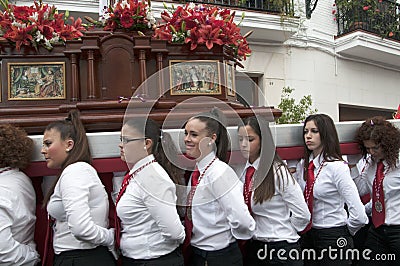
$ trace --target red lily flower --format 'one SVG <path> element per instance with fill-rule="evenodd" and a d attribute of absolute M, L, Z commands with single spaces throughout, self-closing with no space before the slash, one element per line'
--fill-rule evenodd
<path fill-rule="evenodd" d="M 221 28 L 214 28 L 210 25 L 202 25 L 202 27 L 199 31 L 200 35 L 200 37 L 198 40 L 199 43 L 205 43 L 208 49 L 212 49 L 214 43 L 219 45 L 223 45 L 224 44 L 222 40 L 219 37 Z"/>
<path fill-rule="evenodd" d="M 17 50 L 20 50 L 22 46 L 35 46 L 42 45 L 51 50 L 53 44 L 60 40 L 64 41 L 81 37 L 84 30 L 85 30 L 81 23 L 81 18 L 76 21 L 72 18 L 72 25 L 66 25 L 65 22 L 63 13 L 57 13 L 57 9 L 53 6 L 49 6 L 35 1 L 32 6 L 18 6 L 10 4 L 7 10 L 0 12 L 0 26 L 4 33 L 3 37 L 15 44 Z"/>

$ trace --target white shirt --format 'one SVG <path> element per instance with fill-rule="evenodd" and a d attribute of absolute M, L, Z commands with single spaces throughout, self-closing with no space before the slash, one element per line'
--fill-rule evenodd
<path fill-rule="evenodd" d="M 16 169 L 12 169 L 0 174 L 0 261 L 0 265 L 33 265 L 40 260 L 38 254 L 35 249 L 36 247 L 34 240 L 36 201 L 35 192 L 30 179 L 23 173 Z M 5 169 L 0 167 L 0 171 Z"/>
<path fill-rule="evenodd" d="M 251 201 L 253 216 L 256 222 L 256 230 L 253 239 L 265 242 L 273 242 L 286 240 L 291 243 L 297 242 L 300 237 L 297 233 L 303 230 L 309 222 L 311 216 L 299 185 L 291 176 L 286 167 L 282 166 L 278 169 L 278 163 L 273 163 L 275 192 L 272 198 L 261 203 L 254 204 L 254 190 L 252 194 Z M 258 158 L 252 165 L 248 161 L 243 171 L 241 171 L 241 180 L 244 184 L 247 167 L 253 166 L 257 170 L 259 166 L 260 158 Z"/>
<path fill-rule="evenodd" d="M 400 164 L 398 159 L 396 163 L 396 169 L 389 168 L 387 163 L 384 159 L 383 163 L 384 165 L 384 171 L 383 190 L 384 194 L 385 216 L 385 220 L 384 224 L 389 225 L 400 225 Z M 371 193 L 371 199 L 372 197 L 372 188 L 374 179 L 375 179 L 377 167 L 377 163 L 370 158 L 368 158 L 364 171 L 360 174 L 356 166 L 351 169 L 352 176 L 359 190 L 360 194 L 364 194 Z"/>
<path fill-rule="evenodd" d="M 118 203 L 116 209 L 118 216 L 121 220 L 121 235 L 120 248 L 123 256 L 136 259 L 153 259 L 169 253 L 176 249 L 184 241 L 185 235 L 185 230 L 179 218 L 176 207 L 176 189 L 175 185 L 165 170 L 156 162 L 154 162 L 144 168 L 133 177 L 127 187 L 125 192 Z M 139 168 L 155 158 L 153 155 L 149 155 L 135 164 L 130 173 L 132 173 Z"/>
<path fill-rule="evenodd" d="M 255 230 L 255 222 L 248 210 L 243 198 L 242 189 L 243 185 L 232 168 L 217 158 L 205 173 L 198 185 L 193 198 L 192 205 L 193 234 L 191 240 L 191 245 L 203 250 L 212 251 L 223 249 L 233 242 L 237 239 L 251 239 Z M 197 164 L 201 176 L 207 166 L 214 159 L 215 153 L 211 152 L 200 161 Z"/>
<path fill-rule="evenodd" d="M 77 162 L 66 167 L 62 173 L 57 183 L 47 206 L 47 210 L 50 215 L 56 219 L 54 230 L 53 245 L 56 254 L 65 251 L 80 249 L 92 249 L 100 245 L 109 246 L 113 245 L 114 241 L 113 231 L 108 228 L 108 213 L 109 207 L 108 196 L 99 178 L 95 169 L 90 165 L 84 162 Z"/>
<path fill-rule="evenodd" d="M 314 174 L 316 178 L 313 191 L 314 200 L 313 204 L 312 223 L 312 227 L 318 229 L 335 227 L 347 225 L 349 232 L 353 235 L 362 227 L 369 222 L 358 193 L 357 188 L 350 175 L 350 171 L 348 165 L 343 161 L 324 162 L 323 167 L 321 164 L 324 159 L 320 155 L 315 158 L 311 155 L 310 160 L 313 160 L 315 165 Z M 303 170 L 297 171 L 297 179 L 304 192 L 305 183 L 303 176 Z M 344 202 L 347 204 L 349 215 L 344 208 Z M 303 169 L 304 163 L 299 166 Z"/>

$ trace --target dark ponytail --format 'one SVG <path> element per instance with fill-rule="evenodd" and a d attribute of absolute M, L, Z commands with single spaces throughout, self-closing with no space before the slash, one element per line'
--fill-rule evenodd
<path fill-rule="evenodd" d="M 84 127 L 82 122 L 80 119 L 80 114 L 78 110 L 71 110 L 65 120 L 61 121 L 54 122 L 50 124 L 46 127 L 45 131 L 49 131 L 53 129 L 59 132 L 61 140 L 65 140 L 69 138 L 74 141 L 74 146 L 68 153 L 66 160 L 62 163 L 61 168 L 61 172 L 57 177 L 55 181 L 50 188 L 44 199 L 44 205 L 47 204 L 51 196 L 54 193 L 54 189 L 61 175 L 63 170 L 68 166 L 74 163 L 79 162 L 85 162 L 90 164 L 92 160 L 88 141 Z"/>

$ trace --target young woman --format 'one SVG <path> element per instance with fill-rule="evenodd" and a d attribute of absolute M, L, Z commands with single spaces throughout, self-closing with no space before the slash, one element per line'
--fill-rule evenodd
<path fill-rule="evenodd" d="M 256 230 L 252 240 L 247 242 L 245 265 L 303 265 L 301 254 L 298 232 L 302 231 L 310 221 L 310 213 L 306 204 L 300 187 L 273 148 L 273 139 L 270 130 L 265 121 L 256 117 L 250 117 L 243 120 L 243 124 L 238 126 L 238 134 L 240 149 L 243 155 L 247 160 L 245 167 L 239 174 L 244 185 L 244 197 L 256 222 Z M 277 256 L 277 252 L 271 250 L 286 252 L 281 256 Z"/>
<path fill-rule="evenodd" d="M 349 168 L 342 158 L 338 136 L 333 120 L 325 114 L 315 114 L 307 117 L 303 127 L 304 147 L 305 151 L 304 170 L 297 180 L 304 189 L 304 195 L 311 213 L 311 222 L 303 232 L 302 240 L 302 249 L 313 249 L 316 253 L 316 257 L 310 257 L 305 260 L 305 265 L 351 265 L 351 257 L 344 251 L 353 248 L 352 236 L 362 227 L 368 223 L 368 219 L 354 183 L 350 175 Z M 337 250 L 332 254 L 328 251 L 333 249 Z M 348 212 L 344 207 L 346 203 Z"/>
<path fill-rule="evenodd" d="M 184 131 L 185 135 L 184 141 L 186 148 L 186 154 L 196 162 L 196 168 L 191 177 L 189 183 L 190 191 L 188 196 L 185 220 L 186 236 L 184 248 L 191 245 L 193 253 L 192 260 L 185 258 L 191 265 L 204 265 L 206 262 L 208 266 L 221 265 L 242 265 L 242 256 L 235 239 L 250 239 L 255 229 L 255 222 L 244 203 L 242 193 L 242 185 L 232 168 L 225 163 L 227 156 L 228 140 L 227 131 L 222 120 L 224 115 L 217 109 L 213 109 L 210 113 L 195 115 L 186 122 Z"/>
<path fill-rule="evenodd" d="M 35 192 L 31 181 L 20 169 L 24 168 L 29 164 L 33 147 L 33 141 L 29 138 L 24 130 L 15 127 L 9 124 L 2 124 L 0 127 L 0 240 L 0 265 L 34 265 L 40 260 L 38 254 L 35 249 L 36 246 L 34 240 L 36 200 Z"/>
<path fill-rule="evenodd" d="M 121 159 L 127 163 L 130 171 L 125 177 L 116 200 L 116 210 L 121 234 L 117 233 L 117 240 L 120 244 L 123 265 L 169 265 L 174 266 L 183 265 L 183 257 L 179 247 L 185 237 L 185 231 L 177 212 L 176 204 L 177 200 L 176 187 L 180 180 L 180 174 L 178 170 L 170 161 L 168 156 L 176 156 L 177 152 L 173 142 L 169 134 L 161 132 L 159 125 L 155 121 L 148 119 L 132 119 L 125 122 L 121 131 L 121 141 L 120 145 Z"/>
<path fill-rule="evenodd" d="M 359 190 L 361 194 L 370 193 L 372 202 L 368 205 L 372 213 L 372 224 L 369 229 L 365 244 L 365 248 L 373 251 L 367 257 L 363 257 L 362 265 L 397 265 L 396 261 L 400 258 L 400 211 L 399 207 L 400 201 L 400 165 L 399 161 L 400 139 L 400 130 L 384 118 L 378 116 L 366 120 L 359 128 L 356 137 L 363 155 L 367 161 L 364 170 L 360 173 L 355 165 L 350 165 L 352 174 Z M 396 260 L 391 259 L 385 260 L 389 254 L 394 255 Z"/>
<path fill-rule="evenodd" d="M 114 242 L 114 229 L 108 229 L 108 196 L 94 168 L 90 165 L 91 157 L 88 142 L 78 111 L 74 110 L 69 113 L 67 120 L 52 123 L 47 126 L 44 132 L 42 153 L 45 157 L 48 168 L 62 170 L 44 199 L 49 215 L 55 219 L 53 245 L 55 254 L 54 265 L 114 265 L 114 258 L 107 247 L 113 248 Z"/>

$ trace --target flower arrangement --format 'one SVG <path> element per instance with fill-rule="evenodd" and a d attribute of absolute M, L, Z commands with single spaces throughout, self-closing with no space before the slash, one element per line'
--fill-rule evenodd
<path fill-rule="evenodd" d="M 398 111 L 394 113 L 393 116 L 394 119 L 400 119 L 400 103 L 397 110 Z"/>
<path fill-rule="evenodd" d="M 241 35 L 239 26 L 244 17 L 243 14 L 241 22 L 237 24 L 234 22 L 235 12 L 231 12 L 231 10 L 209 5 L 196 5 L 191 3 L 181 6 L 168 8 L 164 3 L 165 10 L 161 14 L 162 21 L 166 24 L 159 25 L 155 31 L 154 37 L 158 39 L 167 40 L 171 43 L 190 43 L 190 50 L 196 49 L 198 45 L 204 44 L 208 49 L 212 49 L 215 44 L 220 45 L 226 45 L 232 48 L 236 59 L 241 60 L 245 60 L 246 56 L 250 55 L 251 51 L 246 38 L 249 34 Z"/>
<path fill-rule="evenodd" d="M 13 44 L 15 44 L 16 49 L 20 50 L 22 45 L 23 46 L 33 47 L 38 50 L 38 46 L 42 46 L 49 50 L 52 50 L 54 44 L 65 44 L 65 41 L 79 38 L 83 35 L 82 31 L 85 31 L 80 18 L 76 20 L 72 17 L 70 17 L 71 25 L 67 24 L 63 13 L 58 13 L 57 9 L 54 6 L 44 5 L 41 0 L 38 2 L 34 1 L 34 5 L 30 6 L 18 6 L 8 3 L 8 0 L 0 0 L 0 4 L 4 9 L 4 11 L 0 11 L 0 36 L 4 38 Z"/>
<path fill-rule="evenodd" d="M 112 7 L 111 5 L 106 9 L 102 18 L 104 25 L 104 30 L 109 30 L 114 31 L 117 29 L 124 29 L 128 31 L 138 31 L 147 29 L 151 29 L 155 23 L 155 19 L 152 14 L 150 7 L 150 0 L 147 2 L 143 0 L 125 0 L 123 1 L 117 1 Z"/>

